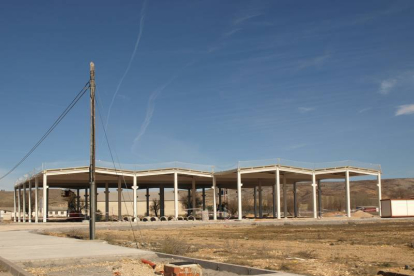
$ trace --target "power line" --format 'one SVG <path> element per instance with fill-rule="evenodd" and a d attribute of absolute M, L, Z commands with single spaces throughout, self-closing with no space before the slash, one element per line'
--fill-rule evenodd
<path fill-rule="evenodd" d="M 101 114 L 100 109 L 103 109 L 102 102 L 101 104 L 99 93 L 97 89 L 96 90 L 96 94 L 98 99 L 99 105 L 100 103 L 101 108 L 97 108 L 102 128 L 103 129 L 105 138 L 111 158 L 115 172 L 118 176 L 118 170 L 117 170 L 112 150 L 109 141 L 103 119 Z M 137 249 L 139 249 L 138 242 L 136 238 L 134 229 L 133 228 L 131 220 L 130 222 L 129 220 L 131 229 L 135 243 Z M 121 192 L 124 203 L 127 212 L 128 218 L 129 216 L 128 207 L 127 207 L 124 194 Z M 126 189 L 128 188 L 125 179 L 124 175 L 121 174 L 122 180 L 123 178 L 124 185 Z M 118 165 L 120 169 L 122 169 L 118 158 Z M 142 240 L 142 234 L 139 228 L 140 235 Z"/>
<path fill-rule="evenodd" d="M 69 112 L 76 104 L 89 88 L 89 80 L 84 87 L 82 89 L 76 96 L 72 101 L 61 114 L 55 121 L 52 125 L 46 132 L 30 150 L 15 166 L 0 178 L 1 181 L 3 179 L 11 173 L 25 161 L 36 149 L 48 136 L 57 126 Z"/>

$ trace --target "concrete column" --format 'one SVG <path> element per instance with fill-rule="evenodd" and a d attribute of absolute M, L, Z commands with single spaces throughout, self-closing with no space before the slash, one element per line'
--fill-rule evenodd
<path fill-rule="evenodd" d="M 85 197 L 85 215 L 87 219 L 89 216 L 89 206 L 88 201 L 89 203 L 88 199 L 89 195 L 88 194 L 88 188 L 85 188 L 84 199 Z"/>
<path fill-rule="evenodd" d="M 351 212 L 350 195 L 350 186 L 349 175 L 349 171 L 347 170 L 345 174 L 346 187 L 346 207 L 347 217 L 351 217 Z"/>
<path fill-rule="evenodd" d="M 241 174 L 240 170 L 238 170 L 237 175 L 237 187 L 238 205 L 238 220 L 242 220 L 242 189 Z"/>
<path fill-rule="evenodd" d="M 76 198 L 76 210 L 78 214 L 80 211 L 80 189 L 77 189 Z"/>
<path fill-rule="evenodd" d="M 255 185 L 253 192 L 254 200 L 254 218 L 258 217 L 257 216 L 257 206 L 256 208 L 257 202 L 256 203 L 257 194 L 256 196 L 257 190 Z"/>
<path fill-rule="evenodd" d="M 149 189 L 147 186 L 146 191 L 146 215 L 149 216 L 150 214 L 150 204 L 149 199 L 150 195 L 149 193 Z"/>
<path fill-rule="evenodd" d="M 298 216 L 298 212 L 297 195 L 297 184 L 295 181 L 293 184 L 293 193 L 294 209 L 294 217 L 297 218 Z"/>
<path fill-rule="evenodd" d="M 380 218 L 382 214 L 381 198 L 382 199 L 381 182 L 381 174 L 380 172 L 377 176 L 378 185 L 377 183 L 378 191 L 378 201 L 379 207 L 378 206 L 379 213 Z"/>
<path fill-rule="evenodd" d="M 218 205 L 219 215 L 221 218 L 221 213 L 219 213 L 223 210 L 222 205 L 222 189 L 220 188 L 218 188 Z"/>
<path fill-rule="evenodd" d="M 122 217 L 122 186 L 121 177 L 118 177 L 118 190 L 117 188 L 118 194 L 118 221 L 122 221 L 123 220 Z"/>
<path fill-rule="evenodd" d="M 322 195 L 321 180 L 318 180 L 318 208 L 318 217 L 321 218 L 322 218 Z"/>
<path fill-rule="evenodd" d="M 49 211 L 48 213 L 49 209 L 49 203 L 48 205 L 49 201 L 49 191 L 50 193 L 49 185 L 46 192 L 46 203 L 47 201 L 46 209 L 47 213 L 46 211 L 47 219 L 49 218 Z"/>
<path fill-rule="evenodd" d="M 191 201 L 191 189 L 188 189 L 188 196 L 187 200 L 188 204 L 187 209 L 187 216 L 189 216 L 191 212 L 191 210 L 189 209 L 193 208 Z"/>
<path fill-rule="evenodd" d="M 314 173 L 312 175 L 312 192 L 313 198 L 312 196 L 313 208 L 313 217 L 316 218 L 317 218 L 317 206 L 316 189 L 316 185 L 317 187 L 316 181 L 316 177 Z"/>
<path fill-rule="evenodd" d="M 285 175 L 283 175 L 283 192 L 284 208 L 284 218 L 287 219 L 287 212 L 288 214 L 287 209 L 287 186 L 286 184 L 287 180 Z"/>
<path fill-rule="evenodd" d="M 48 213 L 47 215 L 48 203 L 48 199 L 47 192 L 48 188 L 47 181 L 47 174 L 43 174 L 43 210 L 43 222 L 46 223 L 47 221 Z"/>
<path fill-rule="evenodd" d="M 216 198 L 217 194 L 216 183 L 216 179 L 214 175 L 212 179 L 213 183 L 213 187 L 212 185 L 213 193 L 213 220 L 217 221 L 217 207 Z"/>
<path fill-rule="evenodd" d="M 174 217 L 177 221 L 178 215 L 178 175 L 175 171 L 174 176 Z"/>
<path fill-rule="evenodd" d="M 104 191 L 105 195 L 105 221 L 109 221 L 109 192 L 110 194 L 109 189 L 109 184 L 107 183 L 105 183 L 105 193 Z M 79 194 L 79 190 L 78 188 L 78 192 Z"/>
<path fill-rule="evenodd" d="M 38 223 L 38 217 L 39 219 L 38 212 L 39 208 L 38 207 L 38 187 L 39 189 L 38 183 L 38 179 L 36 176 L 35 181 L 35 223 Z"/>
<path fill-rule="evenodd" d="M 29 180 L 29 185 L 28 202 L 28 222 L 31 223 L 32 221 L 32 210 L 31 203 L 32 205 L 31 199 L 32 191 L 32 187 L 31 180 Z"/>
<path fill-rule="evenodd" d="M 206 197 L 205 188 L 202 188 L 202 201 L 203 207 L 202 205 L 203 211 L 206 210 Z"/>
<path fill-rule="evenodd" d="M 164 197 L 164 188 L 162 184 L 160 187 L 160 215 L 161 217 L 165 216 L 165 205 L 164 200 L 165 202 Z"/>
<path fill-rule="evenodd" d="M 16 209 L 17 211 L 16 196 L 16 187 L 14 187 L 14 192 L 13 196 L 14 194 L 13 200 L 14 198 L 13 203 L 14 203 L 13 207 L 14 205 L 13 214 L 14 215 L 13 220 L 15 222 L 17 222 L 17 213 Z"/>
<path fill-rule="evenodd" d="M 18 190 L 18 221 L 20 224 L 21 220 L 21 188 L 19 185 Z"/>
<path fill-rule="evenodd" d="M 277 207 L 276 192 L 276 185 L 272 185 L 272 193 L 273 205 L 272 203 L 273 211 L 273 218 L 276 218 L 277 216 Z"/>
<path fill-rule="evenodd" d="M 23 209 L 23 223 L 26 223 L 26 183 L 23 183 L 23 207 L 22 205 Z"/>
<path fill-rule="evenodd" d="M 259 195 L 259 218 L 263 218 L 263 205 L 262 188 L 262 184 L 260 178 L 259 180 L 259 191 L 258 189 Z"/>
<path fill-rule="evenodd" d="M 196 203 L 196 182 L 194 176 L 192 179 L 192 206 L 193 210 L 192 211 L 192 215 L 194 216 L 196 215 L 196 211 L 195 208 L 197 208 Z"/>
<path fill-rule="evenodd" d="M 133 187 L 132 185 L 133 193 L 133 219 L 135 223 L 137 220 L 137 188 L 138 190 L 137 182 L 137 178 L 135 175 L 133 178 Z"/>
<path fill-rule="evenodd" d="M 278 167 L 276 170 L 276 188 L 275 186 L 276 194 L 276 199 L 277 215 L 277 219 L 281 219 L 280 196 L 280 172 Z"/>

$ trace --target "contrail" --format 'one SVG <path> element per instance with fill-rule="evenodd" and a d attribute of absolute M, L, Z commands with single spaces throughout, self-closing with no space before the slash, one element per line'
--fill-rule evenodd
<path fill-rule="evenodd" d="M 164 84 L 153 91 L 150 96 L 147 105 L 147 109 L 146 116 L 143 123 L 142 124 L 138 134 L 134 140 L 132 148 L 133 150 L 135 146 L 138 143 L 145 133 L 147 128 L 151 122 L 155 107 L 155 101 L 164 89 L 172 83 L 180 74 L 180 73 L 188 67 L 193 65 L 197 60 L 193 60 L 186 64 L 183 68 L 179 69 L 177 73 L 172 77 Z"/>
<path fill-rule="evenodd" d="M 175 75 L 167 82 L 152 92 L 149 98 L 147 106 L 146 116 L 143 123 L 142 124 L 138 134 L 134 140 L 134 145 L 140 140 L 145 133 L 147 128 L 151 122 L 155 107 L 155 101 L 160 94 L 176 77 L 176 75 Z"/>
<path fill-rule="evenodd" d="M 136 54 L 141 38 L 143 32 L 145 15 L 146 6 L 147 0 L 145 0 L 142 7 L 140 15 L 140 20 L 139 33 L 136 41 L 135 46 L 130 59 L 127 67 L 118 85 L 114 94 L 108 110 L 107 121 L 106 119 L 105 129 L 107 129 L 110 117 L 112 107 L 114 103 L 115 99 L 122 84 L 124 79 L 129 71 L 132 63 Z"/>

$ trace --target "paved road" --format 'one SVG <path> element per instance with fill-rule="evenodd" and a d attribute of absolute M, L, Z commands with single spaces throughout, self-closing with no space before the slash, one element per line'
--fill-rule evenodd
<path fill-rule="evenodd" d="M 62 238 L 31 233 L 27 231 L 12 231 L 8 232 L 0 232 L 0 255 L 4 258 L 13 261 L 38 260 L 54 259 L 75 258 L 89 257 L 110 256 L 135 255 L 147 255 L 151 252 L 141 250 L 111 245 L 100 241 L 95 241 L 79 240 L 67 238 Z"/>

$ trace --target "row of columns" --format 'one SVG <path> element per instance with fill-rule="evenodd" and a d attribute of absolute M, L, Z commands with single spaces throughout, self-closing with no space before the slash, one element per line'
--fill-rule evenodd
<path fill-rule="evenodd" d="M 312 200 L 313 218 L 322 217 L 322 193 L 321 180 L 316 181 L 316 175 L 312 173 L 312 180 L 311 184 L 312 188 Z M 280 200 L 280 172 L 278 167 L 275 172 L 275 184 L 272 188 L 273 192 L 273 217 L 277 217 L 277 219 L 281 219 Z M 259 217 L 263 218 L 262 195 L 262 184 L 260 178 L 258 182 L 258 187 L 255 186 L 253 191 L 254 197 L 254 215 L 256 218 L 257 210 L 257 192 L 259 199 Z M 347 169 L 345 173 L 345 183 L 346 205 L 346 209 L 347 217 L 351 217 L 350 183 L 350 173 Z M 242 219 L 241 200 L 241 193 L 240 191 L 242 186 L 241 179 L 241 172 L 238 171 L 237 183 L 238 185 L 238 219 Z M 283 188 L 284 210 L 284 218 L 287 218 L 287 195 L 286 178 L 283 174 Z M 294 217 L 298 217 L 297 194 L 297 183 L 293 182 L 293 193 Z M 378 200 L 379 214 L 381 217 L 381 174 L 377 174 Z"/>
<path fill-rule="evenodd" d="M 178 173 L 174 173 L 174 217 L 178 219 Z M 134 176 L 132 190 L 133 188 L 133 217 L 135 222 L 137 219 L 137 192 L 138 188 L 137 182 L 137 178 L 138 177 Z M 118 182 L 118 220 L 122 221 L 122 186 L 121 177 L 119 177 Z M 159 189 L 160 205 L 160 216 L 165 216 L 165 189 L 162 184 Z M 105 193 L 106 194 L 105 201 L 105 216 L 106 220 L 109 220 L 109 195 L 108 184 L 106 184 Z M 146 215 L 148 216 L 150 212 L 150 198 L 149 189 L 147 186 L 146 191 Z M 195 195 L 196 191 L 196 182 L 194 177 L 192 180 L 192 187 L 191 189 L 194 196 L 192 198 L 192 206 L 196 206 L 196 199 Z M 203 188 L 202 199 L 203 209 L 204 211 L 206 207 L 205 194 L 205 188 Z"/>
<path fill-rule="evenodd" d="M 14 189 L 14 221 L 26 223 L 26 182 L 22 186 Z M 312 194 L 313 216 L 315 218 L 322 215 L 321 193 L 322 193 L 320 180 L 316 181 L 316 175 L 312 173 Z M 279 168 L 276 168 L 275 175 L 275 183 L 272 187 L 273 193 L 273 216 L 281 220 L 280 199 L 281 194 L 280 187 L 280 173 Z M 238 220 L 242 220 L 242 173 L 238 169 L 237 177 Z M 48 197 L 47 174 L 43 174 L 43 222 L 47 222 L 48 208 Z M 346 208 L 347 216 L 351 218 L 350 184 L 349 172 L 348 169 L 345 174 Z M 174 217 L 178 219 L 178 173 L 174 172 Z M 137 177 L 134 175 L 132 188 L 133 192 L 133 219 L 137 219 L 137 184 Z M 213 201 L 213 219 L 217 221 L 217 204 L 216 200 L 217 190 L 217 185 L 215 176 L 212 177 Z M 122 186 L 121 177 L 118 178 L 118 219 L 122 221 Z M 105 219 L 109 221 L 109 187 L 107 182 L 105 185 Z M 35 222 L 37 223 L 39 218 L 38 213 L 38 178 L 35 178 Z M 286 178 L 283 174 L 284 217 L 287 218 L 287 197 Z M 31 198 L 32 190 L 31 180 L 29 182 L 28 215 L 28 223 L 32 222 Z M 164 187 L 160 186 L 160 215 L 164 217 Z M 259 179 L 259 186 L 258 190 L 259 196 L 259 215 L 261 218 L 263 214 L 262 203 L 262 184 Z M 381 216 L 381 210 L 380 206 L 381 200 L 381 175 L 378 173 L 377 178 L 379 212 Z M 298 213 L 297 206 L 296 183 L 293 183 L 294 205 L 294 216 L 297 217 Z M 193 194 L 192 201 L 193 209 L 196 205 L 196 184 L 193 177 L 191 190 Z M 85 189 L 85 209 L 88 210 L 88 189 Z M 147 188 L 147 216 L 149 213 L 149 188 Z M 254 207 L 256 215 L 256 187 L 254 187 Z M 79 196 L 79 189 L 77 192 L 77 208 L 80 209 Z M 205 209 L 205 190 L 203 187 L 203 209 Z M 219 200 L 219 206 L 222 206 L 221 197 L 220 193 Z M 23 186 L 23 199 L 21 200 L 21 189 Z M 17 194 L 17 207 L 16 204 L 16 192 Z M 317 202 L 317 190 L 319 199 Z M 21 201 L 24 205 L 21 209 Z"/>

